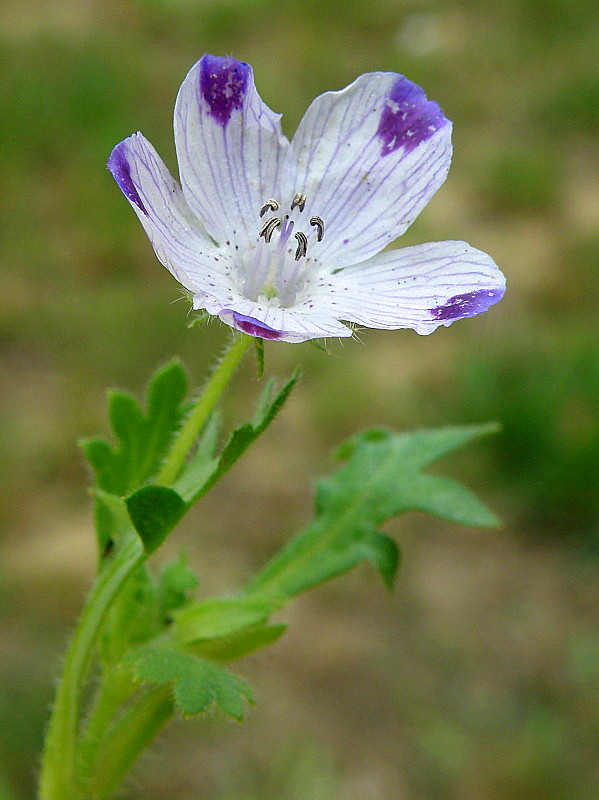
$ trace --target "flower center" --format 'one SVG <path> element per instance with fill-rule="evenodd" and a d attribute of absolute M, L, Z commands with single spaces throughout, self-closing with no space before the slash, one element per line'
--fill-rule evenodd
<path fill-rule="evenodd" d="M 271 303 L 285 307 L 293 304 L 298 293 L 305 283 L 306 265 L 312 258 L 307 256 L 311 240 L 321 241 L 324 235 L 324 222 L 319 216 L 309 217 L 309 227 L 303 230 L 299 229 L 307 199 L 305 195 L 296 192 L 286 214 L 267 216 L 269 211 L 275 214 L 281 210 L 281 205 L 276 199 L 269 199 L 260 207 L 259 216 L 266 218 L 260 229 L 253 261 L 246 273 L 244 293 L 249 299 L 257 300 L 263 298 Z M 292 234 L 295 243 L 291 240 Z"/>

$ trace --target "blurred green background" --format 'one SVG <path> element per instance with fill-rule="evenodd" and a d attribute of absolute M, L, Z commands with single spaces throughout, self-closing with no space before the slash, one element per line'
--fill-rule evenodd
<path fill-rule="evenodd" d="M 2 0 L 0 29 L 1 233 L 0 307 L 1 515 L 0 572 L 0 799 L 21 800 L 33 797 L 38 755 L 61 654 L 93 573 L 94 557 L 86 474 L 75 443 L 79 437 L 105 431 L 105 387 L 113 385 L 140 392 L 151 369 L 178 353 L 198 383 L 226 336 L 219 326 L 190 330 L 176 284 L 157 261 L 135 216 L 104 167 L 113 144 L 140 128 L 176 171 L 171 122 L 175 94 L 186 72 L 202 53 L 231 54 L 253 64 L 260 92 L 292 133 L 309 101 L 319 92 L 344 86 L 364 70 L 396 70 L 421 84 L 455 122 L 455 156 L 450 178 L 406 236 L 404 243 L 460 237 L 493 254 L 509 278 L 506 298 L 486 315 L 421 338 L 412 332 L 363 332 L 359 341 L 331 342 L 331 357 L 307 345 L 268 345 L 266 366 L 281 376 L 302 363 L 304 383 L 269 433 L 173 538 L 171 554 L 185 546 L 207 592 L 232 592 L 309 514 L 311 476 L 330 470 L 330 447 L 357 428 L 382 423 L 398 428 L 500 419 L 505 432 L 444 465 L 444 470 L 470 483 L 505 520 L 500 532 L 465 531 L 415 515 L 389 527 L 405 548 L 398 589 L 389 597 L 366 566 L 299 601 L 285 614 L 292 631 L 270 651 L 246 660 L 240 670 L 257 688 L 258 706 L 242 726 L 215 717 L 173 725 L 132 778 L 124 798 L 197 800 L 595 800 L 599 783 L 598 472 L 599 459 L 597 301 L 599 297 L 599 8 L 594 0 L 458 0 L 445 2 L 364 0 Z M 239 419 L 258 388 L 249 360 L 229 401 L 230 420 Z"/>

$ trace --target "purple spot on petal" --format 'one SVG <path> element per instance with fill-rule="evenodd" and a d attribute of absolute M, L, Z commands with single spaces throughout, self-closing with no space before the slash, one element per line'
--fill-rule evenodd
<path fill-rule="evenodd" d="M 109 159 L 107 165 L 118 185 L 127 199 L 133 203 L 148 217 L 148 213 L 140 197 L 131 177 L 130 165 L 125 150 L 125 140 L 114 147 Z"/>
<path fill-rule="evenodd" d="M 199 89 L 202 96 L 209 106 L 211 116 L 219 122 L 224 128 L 228 123 L 234 110 L 242 109 L 247 86 L 251 73 L 251 69 L 249 65 L 231 58 L 206 55 L 200 61 Z"/>
<path fill-rule="evenodd" d="M 485 312 L 491 306 L 499 301 L 504 296 L 505 288 L 500 289 L 484 290 L 477 290 L 450 298 L 443 306 L 439 306 L 431 310 L 431 314 L 434 319 L 445 321 L 469 317 Z"/>
<path fill-rule="evenodd" d="M 432 136 L 441 128 L 449 122 L 436 102 L 427 100 L 425 93 L 421 88 L 401 75 L 393 86 L 381 115 L 377 134 L 383 142 L 381 155 L 386 156 L 403 146 L 408 154 L 421 143 Z"/>
<path fill-rule="evenodd" d="M 265 339 L 275 340 L 284 335 L 284 332 L 278 331 L 252 317 L 244 315 L 228 309 L 225 309 L 220 313 L 221 317 L 225 314 L 231 317 L 231 324 L 238 329 L 249 335 Z"/>

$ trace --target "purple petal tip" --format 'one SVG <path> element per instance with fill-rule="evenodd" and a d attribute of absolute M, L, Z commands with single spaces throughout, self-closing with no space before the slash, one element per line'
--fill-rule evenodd
<path fill-rule="evenodd" d="M 449 122 L 436 102 L 427 100 L 425 93 L 421 88 L 401 75 L 392 88 L 381 116 L 377 134 L 383 143 L 381 153 L 382 157 L 388 155 L 401 147 L 408 153 L 415 149 L 421 143 L 432 136 L 441 128 Z"/>
<path fill-rule="evenodd" d="M 504 287 L 499 289 L 483 290 L 477 290 L 452 297 L 446 303 L 431 310 L 431 314 L 434 319 L 442 321 L 450 321 L 462 318 L 474 316 L 484 312 L 503 297 L 505 291 Z"/>
<path fill-rule="evenodd" d="M 278 331 L 252 317 L 244 315 L 228 309 L 224 309 L 220 314 L 224 321 L 241 331 L 249 335 L 264 339 L 275 340 L 281 338 L 286 332 Z"/>
<path fill-rule="evenodd" d="M 125 141 L 117 145 L 113 150 L 108 161 L 107 165 L 115 180 L 122 191 L 129 201 L 133 203 L 148 217 L 148 213 L 140 197 L 131 177 L 130 165 L 125 150 Z"/>
<path fill-rule="evenodd" d="M 227 125 L 233 112 L 242 109 L 249 78 L 251 74 L 251 67 L 247 64 L 228 57 L 217 57 L 209 55 L 204 55 L 200 62 L 199 79 L 199 91 L 208 105 L 211 116 L 219 122 L 223 128 Z"/>

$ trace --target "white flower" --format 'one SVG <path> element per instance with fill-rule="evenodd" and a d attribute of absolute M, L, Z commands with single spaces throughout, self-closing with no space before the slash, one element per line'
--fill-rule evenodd
<path fill-rule="evenodd" d="M 229 58 L 206 55 L 190 70 L 180 89 L 175 106 L 174 130 L 181 184 L 175 181 L 151 144 L 138 132 L 116 146 L 107 165 L 140 219 L 159 258 L 181 284 L 194 294 L 194 307 L 218 316 L 226 323 L 253 336 L 291 342 L 331 336 L 352 336 L 352 330 L 343 321 L 374 328 L 411 328 L 424 335 L 457 319 L 481 313 L 504 295 L 505 278 L 489 256 L 461 241 L 446 241 L 380 252 L 406 230 L 446 178 L 451 158 L 451 125 L 437 104 L 427 100 L 423 91 L 400 74 L 381 72 L 364 74 L 342 91 L 328 92 L 313 100 L 290 143 L 281 131 L 280 116 L 271 111 L 257 94 L 250 65 Z"/>

